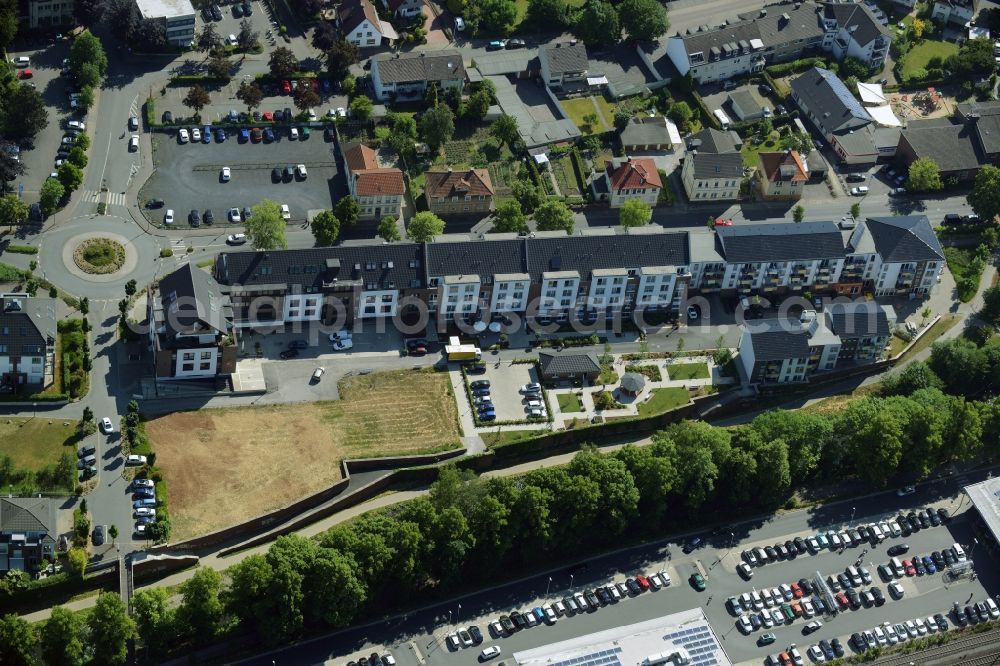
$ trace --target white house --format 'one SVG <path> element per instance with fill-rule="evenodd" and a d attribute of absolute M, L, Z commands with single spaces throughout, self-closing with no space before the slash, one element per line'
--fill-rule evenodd
<path fill-rule="evenodd" d="M 422 99 L 430 84 L 436 84 L 441 91 L 451 88 L 463 89 L 467 77 L 460 51 L 452 49 L 445 49 L 440 51 L 414 51 L 406 53 L 385 53 L 375 55 L 371 60 L 371 79 L 376 98 L 381 101 L 395 100 L 400 101 Z"/>
<path fill-rule="evenodd" d="M 38 391 L 51 383 L 54 360 L 54 350 L 57 332 L 56 321 L 56 303 L 54 299 L 30 297 L 26 294 L 1 294 L 0 299 L 0 386 L 18 392 L 25 390 Z"/>
<path fill-rule="evenodd" d="M 372 48 L 381 46 L 383 39 L 390 41 L 398 40 L 398 35 L 389 23 L 381 21 L 375 9 L 370 0 L 344 0 L 337 11 L 337 24 L 346 40 L 362 48 Z"/>

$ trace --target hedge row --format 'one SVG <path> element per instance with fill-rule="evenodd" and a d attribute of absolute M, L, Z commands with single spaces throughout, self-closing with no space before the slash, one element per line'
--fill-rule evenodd
<path fill-rule="evenodd" d="M 574 147 L 570 153 L 570 156 L 576 177 L 578 181 L 578 186 L 581 192 L 587 192 L 584 163 L 583 159 L 579 152 L 578 148 Z"/>
<path fill-rule="evenodd" d="M 25 254 L 33 255 L 38 253 L 38 248 L 34 246 L 26 245 L 9 245 L 5 247 L 5 251 L 14 253 Z"/>
<path fill-rule="evenodd" d="M 699 108 L 707 123 L 717 130 L 723 129 L 718 119 L 708 108 L 701 95 L 696 91 L 692 91 L 692 96 L 696 104 Z"/>

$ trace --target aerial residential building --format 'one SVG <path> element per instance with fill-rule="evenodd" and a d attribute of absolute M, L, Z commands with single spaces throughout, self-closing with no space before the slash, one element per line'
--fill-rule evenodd
<path fill-rule="evenodd" d="M 389 23 L 381 21 L 375 9 L 370 0 L 344 0 L 340 5 L 337 11 L 337 24 L 346 40 L 362 48 L 374 48 L 382 45 L 383 40 L 392 41 L 398 39 L 398 35 Z"/>
<path fill-rule="evenodd" d="M 815 67 L 792 81 L 792 97 L 801 110 L 803 115 L 808 118 L 830 144 L 840 159 L 846 164 L 861 164 L 874 163 L 882 155 L 876 143 L 876 131 L 873 118 L 837 76 L 829 70 Z"/>
<path fill-rule="evenodd" d="M 452 48 L 439 51 L 415 51 L 407 53 L 386 53 L 378 54 L 371 59 L 371 79 L 376 98 L 381 101 L 394 100 L 400 101 L 422 99 L 430 85 L 435 84 L 442 91 L 452 88 L 462 89 L 465 85 L 466 73 L 460 52 Z"/>
<path fill-rule="evenodd" d="M 854 230 L 847 245 L 844 272 L 840 277 L 841 292 L 859 293 L 862 286 L 873 291 L 876 296 L 888 296 L 927 297 L 937 285 L 937 278 L 945 264 L 943 249 L 925 215 L 903 216 L 868 218 Z"/>
<path fill-rule="evenodd" d="M 196 15 L 190 0 L 135 0 L 142 20 L 151 21 L 162 29 L 167 43 L 175 46 L 188 47 L 194 43 Z"/>
<path fill-rule="evenodd" d="M 0 497 L 0 572 L 19 571 L 33 573 L 45 566 L 47 561 L 55 561 L 57 541 L 60 532 L 57 526 L 59 505 L 66 501 L 66 498 L 20 497 Z"/>
<path fill-rule="evenodd" d="M 761 196 L 765 199 L 799 200 L 802 196 L 808 177 L 804 161 L 796 150 L 786 152 L 759 152 L 758 157 L 758 165 L 757 178 Z"/>
<path fill-rule="evenodd" d="M 935 0 L 930 17 L 936 24 L 941 25 L 949 23 L 963 26 L 972 21 L 976 13 L 976 9 L 974 0 Z"/>
<path fill-rule="evenodd" d="M 651 206 L 655 206 L 663 186 L 654 161 L 648 158 L 622 158 L 616 157 L 606 162 L 604 172 L 591 183 L 597 200 L 610 202 L 611 207 L 621 207 L 628 199 L 640 199 Z"/>
<path fill-rule="evenodd" d="M 207 272 L 187 264 L 147 287 L 147 301 L 149 328 L 149 344 L 152 351 L 154 376 L 160 379 L 206 379 L 234 372 L 237 358 L 236 333 L 233 323 L 234 315 L 230 297 Z"/>
<path fill-rule="evenodd" d="M 53 382 L 54 355 L 57 333 L 57 303 L 54 299 L 30 297 L 26 294 L 2 294 L 0 298 L 0 390 L 7 392 L 40 391 Z"/>
<path fill-rule="evenodd" d="M 742 157 L 731 133 L 708 128 L 692 136 L 690 140 L 682 169 L 681 177 L 688 199 L 696 202 L 709 201 L 738 200 L 743 176 Z"/>
<path fill-rule="evenodd" d="M 583 43 L 575 40 L 571 42 L 562 42 L 551 45 L 542 45 L 538 50 L 541 79 L 548 87 L 555 91 L 566 94 L 582 91 L 589 88 L 588 77 L 589 60 Z"/>
<path fill-rule="evenodd" d="M 425 175 L 425 195 L 429 210 L 439 216 L 488 213 L 492 208 L 495 191 L 488 170 L 484 168 L 455 171 L 449 168 L 445 171 L 428 171 Z"/>
<path fill-rule="evenodd" d="M 890 39 L 889 32 L 874 15 L 871 8 L 862 3 L 852 4 L 831 3 L 823 5 L 823 23 L 825 31 L 823 43 L 823 49 L 831 52 L 838 61 L 846 57 L 856 58 L 866 64 L 873 70 L 881 70 L 888 54 Z"/>
<path fill-rule="evenodd" d="M 805 382 L 816 372 L 828 372 L 836 367 L 841 347 L 841 339 L 827 327 L 824 317 L 811 310 L 804 310 L 797 321 L 788 319 L 776 319 L 756 320 L 747 323 L 741 336 L 737 358 L 750 384 L 772 384 Z"/>
<path fill-rule="evenodd" d="M 343 155 L 347 170 L 347 180 L 350 194 L 358 201 L 360 208 L 359 218 L 380 220 L 383 216 L 390 216 L 399 219 L 405 188 L 402 172 L 394 167 L 379 167 L 375 151 L 364 144 L 356 143 L 346 145 L 343 149 Z"/>
<path fill-rule="evenodd" d="M 752 121 L 771 116 L 772 114 L 769 108 L 761 103 L 750 91 L 746 89 L 731 91 L 727 99 L 728 105 L 738 120 L 743 121 Z"/>
<path fill-rule="evenodd" d="M 873 68 L 882 67 L 891 39 L 871 11 L 864 4 L 795 2 L 767 6 L 754 13 L 745 13 L 716 26 L 704 25 L 667 38 L 665 53 L 659 46 L 650 51 L 640 48 L 639 54 L 661 79 L 667 79 L 672 65 L 682 77 L 689 74 L 696 83 L 724 80 L 761 71 L 768 64 L 793 60 L 824 51 L 829 52 L 838 60 L 846 56 L 858 57 Z"/>
<path fill-rule="evenodd" d="M 424 8 L 424 4 L 423 0 L 382 0 L 382 4 L 391 11 L 394 16 L 399 16 L 407 18 L 414 17 L 421 13 Z"/>
<path fill-rule="evenodd" d="M 892 336 L 897 320 L 894 308 L 890 305 L 883 305 L 870 301 L 831 304 L 826 306 L 824 313 L 827 325 L 842 341 L 838 361 L 851 360 L 861 361 L 876 360 L 883 356 Z"/>
<path fill-rule="evenodd" d="M 576 385 L 581 385 L 585 382 L 592 384 L 596 381 L 601 371 L 600 364 L 595 354 L 576 352 L 568 350 L 539 350 L 538 355 L 540 380 L 547 382 L 571 381 Z"/>
<path fill-rule="evenodd" d="M 915 160 L 924 157 L 934 160 L 938 165 L 942 179 L 953 177 L 961 181 L 972 181 L 983 165 L 1000 165 L 1000 101 L 958 103 L 953 119 L 943 118 L 910 121 L 901 132 L 897 153 L 900 163 L 907 167 Z"/>
<path fill-rule="evenodd" d="M 72 23 L 73 19 L 74 0 L 26 0 L 28 25 L 32 28 L 56 26 Z"/>
<path fill-rule="evenodd" d="M 674 150 L 682 145 L 681 137 L 677 127 L 670 119 L 661 116 L 633 118 L 622 130 L 619 135 L 621 142 L 626 153 L 638 151 L 659 150 Z"/>

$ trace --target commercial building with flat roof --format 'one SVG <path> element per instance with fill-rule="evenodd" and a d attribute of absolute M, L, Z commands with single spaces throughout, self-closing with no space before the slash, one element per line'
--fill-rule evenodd
<path fill-rule="evenodd" d="M 195 31 L 195 11 L 190 0 L 135 0 L 138 9 L 143 19 L 152 21 L 160 25 L 163 29 L 166 41 L 170 44 L 184 47 L 193 43 Z"/>
<path fill-rule="evenodd" d="M 973 525 L 980 543 L 995 553 L 1000 551 L 1000 476 L 967 486 L 963 490 L 969 498 L 975 510 L 969 514 L 974 516 Z"/>
<path fill-rule="evenodd" d="M 723 649 L 720 641 L 700 607 L 633 624 L 615 627 L 532 649 L 514 653 L 513 658 L 519 666 L 632 666 L 636 665 L 665 666 L 731 666 L 731 662 Z"/>

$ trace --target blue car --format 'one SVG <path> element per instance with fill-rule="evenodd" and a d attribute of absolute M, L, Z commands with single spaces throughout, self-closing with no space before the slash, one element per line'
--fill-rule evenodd
<path fill-rule="evenodd" d="M 273 131 L 270 127 L 266 127 L 263 131 L 263 135 L 264 141 L 269 143 L 274 141 L 274 135 Z"/>
<path fill-rule="evenodd" d="M 481 412 L 479 415 L 479 419 L 482 421 L 489 421 L 496 420 L 496 416 L 495 411 L 488 411 L 486 412 Z"/>
<path fill-rule="evenodd" d="M 224 142 L 226 138 L 226 134 L 224 128 L 218 128 L 216 131 L 216 143 L 220 143 Z"/>
<path fill-rule="evenodd" d="M 331 90 L 331 84 L 329 80 L 324 78 L 320 80 L 323 93 L 329 93 Z"/>
<path fill-rule="evenodd" d="M 207 144 L 211 143 L 212 128 L 207 125 L 203 127 L 202 138 L 202 143 Z"/>
<path fill-rule="evenodd" d="M 932 574 L 936 573 L 937 569 L 935 564 L 931 557 L 927 556 L 923 556 L 923 562 L 924 566 L 928 574 Z"/>
<path fill-rule="evenodd" d="M 244 142 L 249 141 L 250 137 L 250 131 L 246 128 L 241 128 L 239 131 L 239 141 Z"/>

